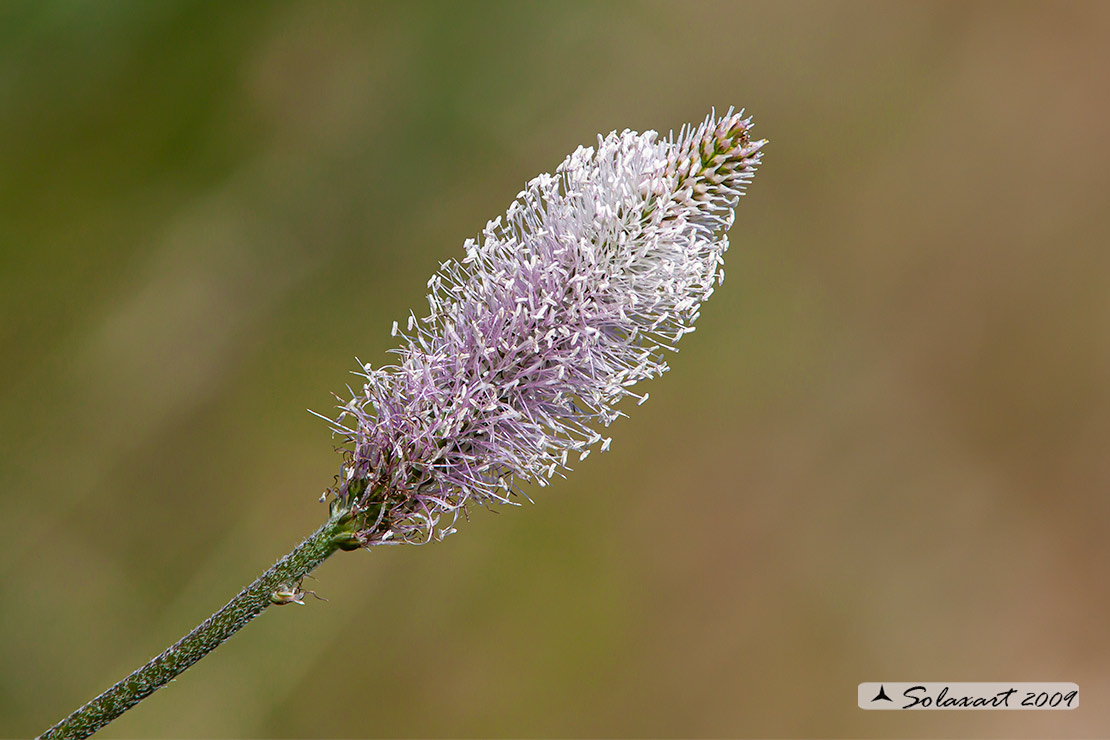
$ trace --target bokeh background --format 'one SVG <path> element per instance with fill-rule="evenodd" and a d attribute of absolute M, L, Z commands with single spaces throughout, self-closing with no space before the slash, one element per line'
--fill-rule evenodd
<path fill-rule="evenodd" d="M 671 129 L 731 105 L 747 107 L 770 146 L 733 230 L 728 277 L 647 404 L 616 425 L 612 447 L 520 509 L 478 512 L 443 544 L 336 555 L 310 586 L 331 600 L 275 610 L 103 732 L 103 737 L 1104 736 L 1110 726 L 1110 145 L 1107 138 L 1110 5 L 1050 3 L 214 3 L 129 1 L 0 4 L 0 737 L 35 735 L 187 631 L 325 519 L 317 498 L 339 466 L 326 425 L 304 409 L 327 411 L 361 360 L 386 362 L 391 322 L 422 306 L 427 276 L 509 203 L 525 181 L 610 129 Z M 855 708 L 856 683 L 882 680 L 1076 681 L 1083 705 L 1069 713 L 878 713 Z"/>

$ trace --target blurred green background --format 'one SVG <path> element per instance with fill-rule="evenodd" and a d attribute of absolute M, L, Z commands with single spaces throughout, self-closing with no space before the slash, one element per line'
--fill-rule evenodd
<path fill-rule="evenodd" d="M 336 555 L 310 585 L 331 601 L 275 610 L 103 732 L 103 737 L 1096 736 L 1110 728 L 1110 235 L 1107 71 L 1110 67 L 1110 4 L 920 3 L 431 4 L 134 2 L 5 2 L 0 19 L 0 736 L 31 736 L 69 712 L 182 635 L 325 519 L 317 497 L 338 469 L 326 425 L 303 410 L 328 411 L 356 361 L 386 361 L 391 321 L 423 307 L 426 277 L 510 202 L 525 181 L 610 129 L 671 129 L 732 105 L 748 107 L 770 145 L 732 233 L 729 276 L 647 403 L 615 426 L 613 447 L 519 510 L 479 511 L 442 545 Z M 856 683 L 881 680 L 1078 681 L 1082 707 L 1068 713 L 878 713 L 855 708 Z"/>

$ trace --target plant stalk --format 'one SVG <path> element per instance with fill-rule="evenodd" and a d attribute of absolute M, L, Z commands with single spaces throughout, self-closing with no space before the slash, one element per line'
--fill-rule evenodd
<path fill-rule="evenodd" d="M 334 510 L 328 522 L 270 568 L 229 602 L 169 648 L 98 696 L 44 732 L 39 738 L 86 738 L 159 689 L 228 639 L 246 624 L 273 604 L 300 603 L 305 593 L 300 589 L 301 580 L 338 549 L 354 549 L 357 545 L 352 529 L 352 517 L 343 510 Z"/>

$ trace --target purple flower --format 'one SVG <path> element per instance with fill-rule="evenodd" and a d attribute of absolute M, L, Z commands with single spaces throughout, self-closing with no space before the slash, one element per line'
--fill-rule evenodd
<path fill-rule="evenodd" d="M 404 331 L 394 322 L 394 334 L 403 338 L 396 365 L 363 369 L 364 386 L 343 408 L 333 426 L 349 442 L 335 498 L 362 518 L 358 535 L 361 545 L 428 541 L 454 532 L 453 522 L 468 504 L 512 503 L 522 481 L 543 485 L 597 448 L 607 450 L 611 440 L 601 432 L 623 413 L 616 408 L 626 395 L 645 402 L 636 385 L 669 369 L 664 356 L 684 334 L 692 332 L 701 306 L 723 278 L 723 258 L 737 200 L 754 174 L 764 142 L 749 140 L 750 120 L 733 111 L 661 140 L 654 131 L 599 135 L 596 148 L 579 148 L 554 171 L 531 180 L 502 217 L 488 223 L 480 238 L 466 241 L 464 259 L 445 261 L 428 282 L 428 316 L 409 315 Z"/>

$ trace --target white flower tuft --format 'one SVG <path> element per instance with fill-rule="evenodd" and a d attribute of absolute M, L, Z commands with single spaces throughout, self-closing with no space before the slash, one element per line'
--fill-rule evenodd
<path fill-rule="evenodd" d="M 479 238 L 466 241 L 461 261 L 447 260 L 429 281 L 428 316 L 409 316 L 406 333 L 394 321 L 391 333 L 404 337 L 397 364 L 375 370 L 366 365 L 364 386 L 343 408 L 334 428 L 350 442 L 336 496 L 356 510 L 373 513 L 374 526 L 359 534 L 366 545 L 426 541 L 454 532 L 453 522 L 468 503 L 510 503 L 522 480 L 545 485 L 556 472 L 566 470 L 569 451 L 584 460 L 598 441 L 605 451 L 612 441 L 597 432 L 623 414 L 616 407 L 625 396 L 648 400 L 631 388 L 668 370 L 663 354 L 694 329 L 701 305 L 723 279 L 723 258 L 736 204 L 760 162 L 762 142 L 749 140 L 750 120 L 732 112 L 683 129 L 677 138 L 627 131 L 598 138 L 597 146 L 576 149 L 553 173 L 534 177 L 502 216 L 488 223 Z"/>

